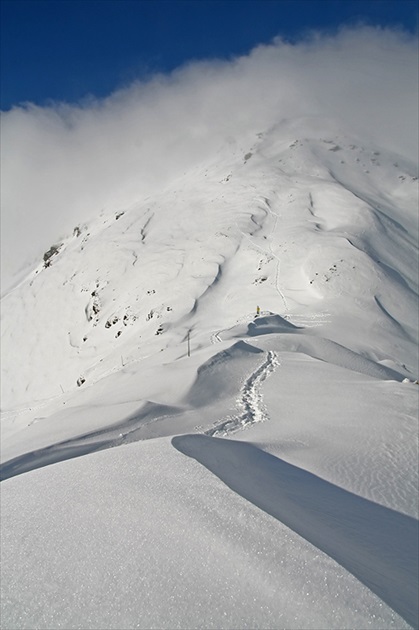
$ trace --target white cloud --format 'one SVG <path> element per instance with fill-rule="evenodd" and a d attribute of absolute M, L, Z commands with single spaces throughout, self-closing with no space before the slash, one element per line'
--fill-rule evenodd
<path fill-rule="evenodd" d="M 251 137 L 283 119 L 305 116 L 334 118 L 342 129 L 367 136 L 373 141 L 417 161 L 418 128 L 417 39 L 399 32 L 361 27 L 326 36 L 316 34 L 294 45 L 277 39 L 270 45 L 258 46 L 247 56 L 232 60 L 191 63 L 166 76 L 158 75 L 145 83 L 137 82 L 101 101 L 91 100 L 80 105 L 59 104 L 43 108 L 32 105 L 17 107 L 2 115 L 1 125 L 2 209 L 2 258 L 3 290 L 8 286 L 11 277 L 24 263 L 37 257 L 53 242 L 84 218 L 93 216 L 104 207 L 117 209 L 159 189 L 190 166 L 206 158 L 228 139 Z"/>

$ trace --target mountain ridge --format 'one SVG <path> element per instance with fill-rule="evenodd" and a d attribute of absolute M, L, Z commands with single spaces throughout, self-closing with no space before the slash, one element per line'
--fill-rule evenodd
<path fill-rule="evenodd" d="M 336 132 L 335 125 L 307 119 L 282 123 L 244 143 L 228 137 L 221 148 L 154 193 L 103 211 L 48 247 L 28 276 L 2 298 L 2 497 L 4 618 L 14 627 L 182 627 L 393 628 L 415 628 L 417 621 L 417 501 L 418 255 L 417 181 L 413 165 L 375 146 Z"/>
<path fill-rule="evenodd" d="M 221 164 L 184 175 L 178 183 L 153 199 L 104 215 L 84 226 L 76 226 L 73 234 L 44 254 L 44 260 L 21 285 L 2 298 L 4 336 L 8 358 L 14 362 L 7 343 L 15 344 L 30 322 L 38 321 L 44 328 L 30 350 L 35 372 L 41 372 L 40 364 L 52 366 L 50 373 L 44 371 L 41 381 L 49 383 L 41 397 L 47 397 L 60 386 L 67 392 L 99 355 L 115 352 L 115 362 L 127 352 L 127 338 L 152 344 L 151 337 L 179 327 L 180 337 L 187 333 L 184 323 L 189 317 L 192 329 L 200 325 L 200 315 L 209 307 L 214 319 L 217 308 L 231 321 L 262 303 L 265 310 L 287 315 L 315 304 L 327 311 L 336 293 L 358 302 L 375 293 L 376 314 L 401 337 L 415 335 L 415 318 L 405 321 L 387 302 L 383 282 L 404 302 L 412 310 L 418 295 L 415 262 L 414 205 L 406 191 L 417 195 L 417 182 L 413 174 L 408 175 L 387 156 L 343 142 L 341 138 L 292 141 L 260 134 L 248 152 L 236 150 L 235 165 Z M 40 381 L 28 385 L 28 377 L 19 390 L 13 370 L 9 363 L 2 382 L 15 381 L 12 395 L 6 384 L 3 395 L 5 409 L 18 400 L 29 402 L 41 388 Z M 335 172 L 344 171 L 354 178 L 354 166 L 358 165 L 358 190 L 349 189 L 337 181 Z M 247 276 L 243 287 L 223 289 L 234 273 Z M 52 354 L 74 365 L 70 375 L 55 367 Z M 17 313 L 19 300 L 25 303 L 27 315 Z M 325 237 L 327 242 L 330 265 L 325 267 Z M 40 351 L 51 343 L 55 346 L 53 354 Z M 414 369 L 410 358 L 405 360 L 410 369 Z M 51 374 L 61 374 L 58 382 Z"/>

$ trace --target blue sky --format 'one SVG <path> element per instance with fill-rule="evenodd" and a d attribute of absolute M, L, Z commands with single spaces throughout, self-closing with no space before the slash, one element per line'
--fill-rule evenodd
<path fill-rule="evenodd" d="M 168 72 L 188 61 L 215 58 L 227 59 L 247 53 L 257 44 L 267 43 L 278 35 L 294 42 L 313 29 L 330 32 L 342 25 L 352 26 L 359 24 L 399 27 L 411 33 L 417 32 L 418 12 L 416 0 L 210 0 L 151 0 L 145 1 L 101 0 L 0 0 L 1 12 L 1 110 L 7 110 L 12 106 L 27 100 L 41 105 L 51 101 L 77 102 L 89 95 L 103 97 L 139 78 L 143 79 L 157 72 Z"/>

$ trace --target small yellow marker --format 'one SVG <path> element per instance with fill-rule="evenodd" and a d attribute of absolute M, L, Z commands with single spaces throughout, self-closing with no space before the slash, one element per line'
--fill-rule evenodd
<path fill-rule="evenodd" d="M 259 316 L 260 314 L 260 308 L 261 307 L 257 306 L 256 311 L 256 316 Z"/>

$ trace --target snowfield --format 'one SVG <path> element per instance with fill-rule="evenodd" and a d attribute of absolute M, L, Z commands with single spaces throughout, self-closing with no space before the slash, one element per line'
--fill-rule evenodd
<path fill-rule="evenodd" d="M 1 429 L 2 627 L 6 629 L 202 628 L 353 629 L 418 628 L 418 197 L 417 166 L 400 156 L 336 132 L 326 121 L 303 119 L 283 122 L 240 142 L 227 142 L 164 189 L 102 214 L 52 245 L 36 267 L 2 297 L 2 410 Z"/>

